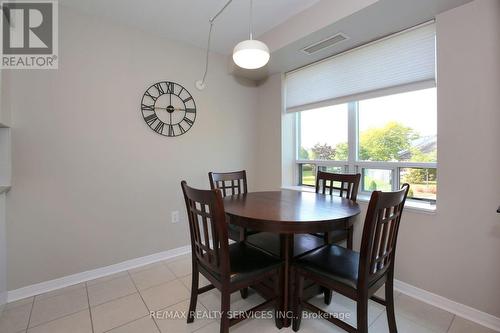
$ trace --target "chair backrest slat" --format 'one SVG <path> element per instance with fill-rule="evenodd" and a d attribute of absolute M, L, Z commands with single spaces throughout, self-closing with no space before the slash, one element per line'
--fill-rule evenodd
<path fill-rule="evenodd" d="M 327 194 L 327 192 L 331 195 L 336 191 L 338 191 L 340 197 L 344 197 L 353 201 L 357 201 L 357 196 L 361 175 L 359 174 L 340 174 L 324 172 L 318 170 L 316 178 L 316 193 Z M 340 186 L 336 185 L 340 182 Z"/>
<path fill-rule="evenodd" d="M 200 190 L 189 187 L 184 180 L 181 184 L 184 196 L 188 218 L 193 258 L 200 264 L 213 273 L 221 277 L 229 279 L 229 250 L 228 233 L 226 223 L 221 191 L 219 189 L 209 190 Z"/>
<path fill-rule="evenodd" d="M 393 269 L 398 232 L 401 218 L 405 202 L 409 188 L 409 184 L 404 184 L 401 190 L 394 192 L 386 192 L 374 191 L 371 196 L 363 230 L 360 255 L 359 280 L 358 282 L 360 286 L 365 286 L 370 284 L 370 282 L 376 280 L 386 273 L 389 268 Z"/>
<path fill-rule="evenodd" d="M 209 172 L 209 177 L 211 189 L 221 189 L 224 197 L 232 195 L 243 194 L 247 194 L 247 185 L 246 170 L 241 171 L 221 173 L 213 172 Z"/>

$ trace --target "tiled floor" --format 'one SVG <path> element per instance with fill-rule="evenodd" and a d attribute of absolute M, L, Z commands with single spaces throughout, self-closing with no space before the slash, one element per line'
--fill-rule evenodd
<path fill-rule="evenodd" d="M 188 309 L 190 282 L 190 257 L 184 256 L 166 262 L 162 262 L 65 288 L 19 301 L 7 304 L 0 319 L 0 333 L 26 332 L 31 333 L 99 333 L 103 332 L 118 333 L 162 333 L 195 332 L 200 333 L 219 332 L 219 321 L 203 317 L 188 325 L 183 318 L 177 319 L 151 319 L 148 311 L 162 310 L 173 311 L 184 311 Z M 406 333 L 489 333 L 493 331 L 437 308 L 433 307 L 402 294 L 397 294 L 396 303 L 397 320 L 399 332 Z M 255 333 L 278 332 L 272 319 L 255 319 L 245 321 L 231 328 L 230 332 L 241 333 L 248 332 Z M 370 333 L 389 332 L 384 308 L 376 303 L 370 303 L 369 310 Z M 327 309 L 332 312 L 349 314 L 348 322 L 355 324 L 355 303 L 342 296 L 335 293 L 332 303 Z M 344 332 L 324 320 L 312 319 L 303 319 L 300 331 L 305 333 L 320 332 Z M 198 311 L 218 310 L 220 306 L 220 294 L 214 290 L 199 297 Z M 250 308 L 261 301 L 259 296 L 253 292 L 246 301 L 241 298 L 238 292 L 232 295 L 232 310 L 242 310 Z M 325 308 L 320 297 L 313 300 L 316 305 Z M 292 332 L 290 327 L 279 332 Z M 201 284 L 206 284 L 207 280 L 201 279 Z"/>

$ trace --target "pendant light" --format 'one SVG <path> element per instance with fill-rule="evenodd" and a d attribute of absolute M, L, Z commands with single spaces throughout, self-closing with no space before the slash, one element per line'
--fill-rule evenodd
<path fill-rule="evenodd" d="M 250 39 L 241 42 L 236 45 L 233 51 L 233 59 L 237 66 L 247 69 L 257 69 L 263 67 L 268 63 L 270 56 L 269 49 L 263 42 L 253 39 L 253 33 L 252 0 L 250 0 L 249 35 Z M 228 0 L 226 3 L 209 21 L 210 26 L 208 36 L 204 73 L 202 79 L 195 82 L 196 89 L 203 90 L 206 86 L 206 79 L 208 71 L 208 66 L 212 29 L 215 21 L 222 12 L 228 7 L 232 0 Z"/>
<path fill-rule="evenodd" d="M 252 10 L 253 0 L 250 0 L 249 39 L 241 42 L 236 45 L 233 51 L 233 62 L 240 67 L 247 69 L 257 69 L 262 67 L 266 65 L 270 59 L 270 55 L 268 47 L 263 42 L 253 39 L 253 19 Z"/>

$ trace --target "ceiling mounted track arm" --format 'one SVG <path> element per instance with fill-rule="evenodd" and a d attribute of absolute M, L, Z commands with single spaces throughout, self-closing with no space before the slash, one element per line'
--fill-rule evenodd
<path fill-rule="evenodd" d="M 208 71 L 209 55 L 211 39 L 211 37 L 213 25 L 215 21 L 229 5 L 233 0 L 228 0 L 224 6 L 211 18 L 209 20 L 209 24 L 210 24 L 208 37 L 206 55 L 205 64 L 205 68 L 203 76 L 201 80 L 196 81 L 195 85 L 198 90 L 203 90 L 206 86 L 205 82 Z"/>
<path fill-rule="evenodd" d="M 226 4 L 221 8 L 217 14 L 212 17 L 209 21 L 211 23 L 213 23 L 217 18 L 228 6 L 233 0 L 228 0 Z"/>

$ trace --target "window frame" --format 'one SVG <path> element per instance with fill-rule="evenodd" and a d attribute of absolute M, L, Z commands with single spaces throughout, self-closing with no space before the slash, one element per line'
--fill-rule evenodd
<path fill-rule="evenodd" d="M 295 183 L 299 186 L 306 186 L 310 187 L 312 185 L 302 184 L 302 170 L 301 165 L 308 164 L 314 165 L 316 170 L 320 167 L 342 167 L 345 173 L 359 173 L 363 176 L 363 169 L 380 169 L 392 171 L 392 176 L 391 183 L 393 192 L 401 187 L 400 174 L 402 168 L 425 168 L 438 170 L 438 162 L 408 162 L 386 161 L 367 161 L 359 160 L 358 152 L 359 146 L 359 101 L 346 102 L 348 106 L 348 157 L 347 161 L 326 160 L 309 160 L 299 159 L 299 155 L 301 140 L 301 135 L 300 126 L 301 118 L 300 113 L 307 110 L 296 112 L 294 119 L 295 124 L 294 129 L 294 146 L 295 144 L 294 153 L 295 157 L 294 166 L 294 175 Z M 408 198 L 408 200 L 419 202 L 426 202 L 435 207 L 437 200 L 437 195 L 435 199 Z M 367 196 L 371 195 L 371 191 L 363 191 L 363 179 L 361 179 L 359 194 Z M 385 95 L 390 96 L 391 94 Z"/>

